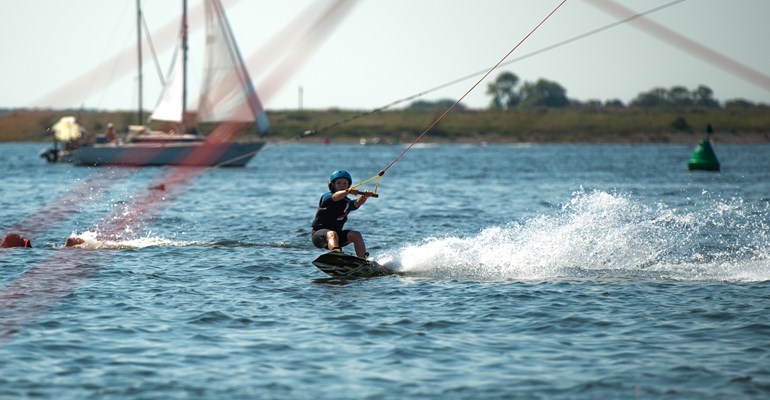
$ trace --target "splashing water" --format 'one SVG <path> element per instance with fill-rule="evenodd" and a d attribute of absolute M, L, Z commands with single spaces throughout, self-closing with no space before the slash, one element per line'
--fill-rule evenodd
<path fill-rule="evenodd" d="M 380 261 L 396 265 L 404 275 L 489 281 L 508 280 L 574 279 L 642 279 L 720 281 L 760 281 L 770 279 L 770 246 L 768 209 L 758 210 L 746 206 L 741 199 L 711 200 L 705 192 L 706 205 L 699 211 L 682 211 L 659 203 L 652 207 L 637 202 L 627 196 L 599 191 L 588 193 L 582 191 L 574 194 L 570 201 L 552 215 L 542 215 L 523 222 L 489 227 L 474 236 L 429 238 L 419 245 L 406 246 L 393 254 L 384 253 Z"/>
<path fill-rule="evenodd" d="M 81 234 L 74 232 L 69 237 L 83 239 L 84 242 L 73 247 L 88 249 L 139 249 L 149 247 L 159 247 L 164 246 L 169 247 L 192 246 L 201 244 L 201 242 L 197 242 L 173 240 L 161 237 L 153 236 L 149 236 L 132 239 L 120 240 L 106 240 L 98 238 L 98 232 L 86 231 Z"/>

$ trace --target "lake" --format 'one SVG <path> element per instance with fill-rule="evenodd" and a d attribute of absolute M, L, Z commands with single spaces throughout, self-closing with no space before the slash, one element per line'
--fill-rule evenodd
<path fill-rule="evenodd" d="M 361 231 L 374 258 L 398 271 L 396 275 L 347 281 L 330 279 L 309 263 L 320 251 L 311 245 L 309 225 L 331 170 L 345 168 L 357 182 L 373 177 L 405 148 L 393 145 L 313 144 L 268 144 L 244 169 L 92 168 L 47 163 L 37 155 L 45 143 L 0 143 L 0 227 L 30 237 L 33 249 L 0 249 L 0 398 L 104 399 L 178 399 L 290 398 L 294 399 L 689 398 L 696 399 L 767 398 L 770 386 L 770 145 L 715 144 L 722 172 L 689 172 L 685 166 L 695 144 L 598 145 L 594 144 L 417 144 L 381 176 L 377 197 L 350 215 L 347 227 Z M 70 234 L 86 240 L 79 248 L 62 248 Z"/>

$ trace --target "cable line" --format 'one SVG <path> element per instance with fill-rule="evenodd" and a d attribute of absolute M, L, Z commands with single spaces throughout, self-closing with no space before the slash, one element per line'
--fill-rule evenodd
<path fill-rule="evenodd" d="M 505 55 L 493 66 L 473 85 L 450 107 L 440 116 L 396 157 L 384 168 L 376 175 L 364 181 L 350 187 L 350 190 L 374 179 L 377 179 L 374 192 L 375 194 L 381 178 L 387 170 L 391 167 L 409 150 L 420 140 L 439 122 L 450 112 L 489 75 L 496 69 L 525 41 L 551 17 L 567 0 L 562 0 L 559 4 Z"/>
<path fill-rule="evenodd" d="M 396 100 L 383 106 L 364 112 L 357 113 L 346 118 L 317 129 L 306 130 L 300 137 L 304 137 L 314 135 L 326 130 L 331 129 L 357 119 L 383 111 L 400 104 L 423 96 L 438 90 L 448 87 L 477 76 L 488 71 L 484 69 L 472 73 L 404 98 Z M 498 66 L 505 66 L 546 52 L 599 33 L 639 18 L 670 7 L 677 4 L 687 1 L 688 0 L 675 0 L 670 2 L 633 15 L 623 19 L 583 33 L 573 37 L 513 59 L 503 62 Z"/>

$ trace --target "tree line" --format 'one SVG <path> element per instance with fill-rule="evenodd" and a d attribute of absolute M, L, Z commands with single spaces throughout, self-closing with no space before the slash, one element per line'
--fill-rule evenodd
<path fill-rule="evenodd" d="M 540 79 L 535 82 L 521 82 L 518 76 L 511 72 L 501 72 L 493 82 L 487 85 L 487 94 L 492 97 L 488 108 L 499 110 L 517 109 L 581 107 L 582 106 L 616 108 L 632 107 L 639 108 L 671 108 L 682 107 L 725 108 L 743 108 L 764 107 L 768 105 L 754 103 L 744 99 L 734 99 L 726 101 L 722 105 L 714 96 L 713 90 L 704 84 L 692 90 L 680 85 L 669 88 L 654 88 L 648 91 L 640 93 L 626 105 L 620 99 L 613 99 L 602 102 L 598 100 L 590 100 L 586 102 L 582 102 L 568 98 L 566 89 L 559 83 L 545 79 Z M 428 101 L 422 100 L 414 102 L 408 107 L 414 109 L 437 108 L 447 108 L 454 104 L 453 100 L 444 99 L 436 101 Z M 457 108 L 465 109 L 461 103 Z"/>

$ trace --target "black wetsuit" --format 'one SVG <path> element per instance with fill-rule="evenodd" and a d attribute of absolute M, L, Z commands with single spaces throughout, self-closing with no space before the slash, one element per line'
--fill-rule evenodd
<path fill-rule="evenodd" d="M 343 246 L 349 243 L 347 236 L 349 230 L 343 230 L 343 226 L 347 220 L 348 213 L 357 209 L 353 200 L 347 197 L 337 201 L 332 200 L 332 193 L 328 192 L 323 195 L 319 201 L 319 205 L 315 217 L 312 222 L 313 233 L 312 238 L 313 244 L 317 247 L 322 248 L 326 248 L 326 234 L 329 230 L 337 232 L 340 243 L 338 245 Z"/>

